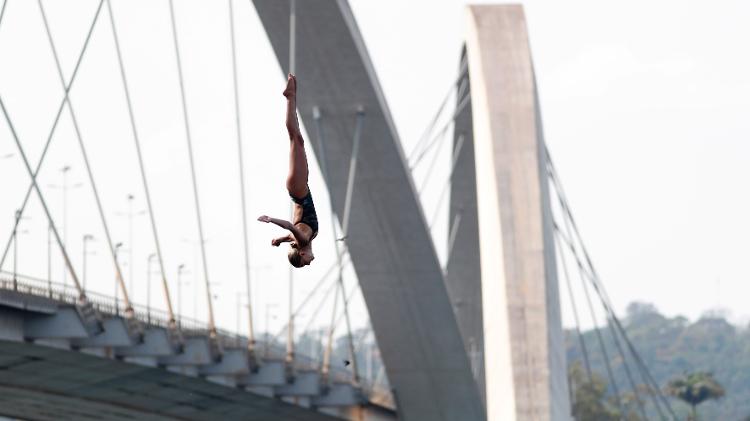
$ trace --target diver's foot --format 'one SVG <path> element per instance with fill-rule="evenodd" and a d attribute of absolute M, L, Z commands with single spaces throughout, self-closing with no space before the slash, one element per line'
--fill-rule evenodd
<path fill-rule="evenodd" d="M 287 85 L 283 93 L 284 96 L 289 99 L 295 97 L 296 93 L 296 77 L 290 73 L 288 75 Z"/>

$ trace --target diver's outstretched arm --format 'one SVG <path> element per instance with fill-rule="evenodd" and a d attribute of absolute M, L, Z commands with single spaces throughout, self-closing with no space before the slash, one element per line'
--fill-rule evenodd
<path fill-rule="evenodd" d="M 257 221 L 268 223 L 272 223 L 280 227 L 291 231 L 293 228 L 293 224 L 289 221 L 277 218 L 270 217 L 265 215 L 258 217 Z"/>
<path fill-rule="evenodd" d="M 263 215 L 258 218 L 258 222 L 259 221 L 267 223 L 272 223 L 280 227 L 290 231 L 293 236 L 299 241 L 305 238 L 305 235 L 300 231 L 290 222 L 282 219 L 274 218 L 264 215 Z"/>

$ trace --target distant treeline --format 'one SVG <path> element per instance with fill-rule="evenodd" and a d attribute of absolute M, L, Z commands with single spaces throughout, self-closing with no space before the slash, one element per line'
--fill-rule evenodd
<path fill-rule="evenodd" d="M 726 396 L 716 402 L 707 402 L 700 407 L 701 420 L 746 420 L 750 414 L 750 329 L 732 325 L 722 316 L 705 316 L 693 323 L 682 317 L 668 318 L 659 313 L 653 305 L 633 302 L 628 308 L 623 323 L 628 334 L 659 386 L 663 387 L 669 380 L 685 373 L 702 371 L 713 372 L 715 379 L 726 389 Z M 630 390 L 622 360 L 607 328 L 600 329 L 613 368 L 615 380 L 622 394 Z M 596 333 L 593 329 L 582 333 L 592 368 L 602 379 L 607 380 L 606 370 Z M 575 330 L 565 330 L 566 352 L 569 365 L 582 361 L 581 347 Z M 677 400 L 668 398 L 680 419 L 687 419 L 688 406 Z"/>

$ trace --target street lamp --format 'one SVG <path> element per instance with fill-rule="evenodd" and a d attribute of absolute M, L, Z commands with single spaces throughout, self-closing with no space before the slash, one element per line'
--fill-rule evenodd
<path fill-rule="evenodd" d="M 250 309 L 251 305 L 249 303 L 245 304 L 242 303 L 242 297 L 247 293 L 243 292 L 236 292 L 236 303 L 237 307 L 236 320 L 236 333 L 238 340 L 239 344 L 239 337 L 241 336 L 240 332 L 241 328 L 242 310 L 245 308 Z M 248 337 L 248 341 L 254 340 L 249 336 Z"/>
<path fill-rule="evenodd" d="M 154 252 L 148 256 L 147 267 L 147 320 L 150 325 L 150 314 L 151 292 L 151 285 L 152 263 L 153 259 L 157 257 L 157 256 Z"/>
<path fill-rule="evenodd" d="M 52 242 L 51 238 L 52 234 L 51 223 L 48 223 L 47 236 L 47 272 L 48 290 L 49 298 L 51 299 L 53 295 L 52 291 L 51 268 L 51 246 Z"/>
<path fill-rule="evenodd" d="M 196 292 L 193 296 L 193 310 L 192 315 L 195 320 L 199 320 L 198 309 L 198 301 L 197 297 L 199 296 L 197 290 L 199 287 L 200 283 L 194 275 L 193 279 L 195 283 Z M 209 282 L 207 283 L 211 291 L 216 291 L 214 287 L 218 288 L 221 286 L 221 282 Z M 215 292 L 211 292 L 212 299 L 219 299 L 219 295 Z"/>
<path fill-rule="evenodd" d="M 196 268 L 196 272 L 193 273 L 193 281 L 196 287 L 199 285 L 198 272 L 197 268 L 199 268 L 198 258 L 198 254 L 200 242 L 196 241 L 186 238 L 181 238 L 180 241 L 181 243 L 189 245 L 191 248 L 193 267 Z M 193 317 L 197 318 L 197 299 L 198 293 L 193 294 Z"/>
<path fill-rule="evenodd" d="M 134 250 L 133 229 L 133 217 L 145 214 L 145 209 L 137 212 L 133 212 L 133 206 L 134 194 L 127 194 L 128 208 L 128 212 L 125 213 L 121 212 L 116 212 L 116 215 L 121 216 L 125 216 L 128 218 L 129 238 L 129 262 L 130 266 L 128 274 L 129 274 L 129 289 L 131 296 L 134 296 L 134 285 L 133 276 L 135 268 L 133 257 Z"/>
<path fill-rule="evenodd" d="M 178 305 L 178 324 L 181 329 L 182 309 L 181 305 L 182 301 L 182 297 L 181 292 L 182 281 L 181 277 L 184 272 L 185 264 L 179 264 L 177 272 L 177 283 Z M 186 283 L 186 285 L 190 283 Z"/>
<path fill-rule="evenodd" d="M 14 214 L 14 228 L 12 234 L 12 240 L 14 247 L 13 278 L 13 289 L 17 291 L 17 257 L 18 253 L 17 242 L 18 237 L 17 236 L 19 232 L 18 227 L 19 223 L 22 219 L 30 219 L 27 217 L 23 217 L 20 210 L 16 210 Z M 27 233 L 27 230 L 24 230 L 19 233 Z"/>
<path fill-rule="evenodd" d="M 85 294 L 87 282 L 87 256 L 89 253 L 87 250 L 87 245 L 88 241 L 94 240 L 93 235 L 89 234 L 85 234 L 83 237 L 83 248 L 82 267 L 82 271 L 83 289 Z"/>
<path fill-rule="evenodd" d="M 241 292 L 236 292 L 236 307 L 237 305 L 236 314 L 236 334 L 238 338 L 240 336 L 241 314 L 243 306 L 241 300 L 242 302 L 242 297 L 243 293 Z"/>
<path fill-rule="evenodd" d="M 271 337 L 269 333 L 269 309 L 273 307 L 278 307 L 278 303 L 266 303 L 265 308 L 265 343 L 264 345 L 266 358 L 269 354 L 269 344 Z M 273 316 L 274 320 L 277 316 Z"/>
<path fill-rule="evenodd" d="M 118 287 L 117 276 L 115 276 L 115 314 L 119 316 L 119 289 Z M 122 241 L 115 244 L 114 256 L 115 255 L 115 264 L 119 264 L 118 258 L 118 254 L 120 249 L 123 245 Z"/>
<path fill-rule="evenodd" d="M 67 215 L 67 190 L 81 187 L 84 183 L 77 183 L 71 186 L 68 185 L 68 179 L 67 174 L 71 169 L 71 165 L 65 165 L 59 170 L 62 174 L 63 178 L 62 186 L 52 184 L 48 185 L 50 188 L 62 190 L 63 206 L 63 235 L 62 240 L 63 244 L 67 244 L 67 234 L 68 230 Z M 67 268 L 63 265 L 63 288 L 67 288 Z"/>

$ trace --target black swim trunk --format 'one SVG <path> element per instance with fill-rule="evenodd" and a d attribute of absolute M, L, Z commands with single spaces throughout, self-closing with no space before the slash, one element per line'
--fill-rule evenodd
<path fill-rule="evenodd" d="M 313 237 L 317 236 L 318 230 L 318 221 L 316 212 L 311 194 L 309 187 L 308 188 L 308 193 L 302 199 L 294 197 L 290 192 L 290 196 L 294 203 L 299 204 L 302 208 L 302 216 L 300 222 L 307 224 L 311 228 L 313 232 Z"/>

